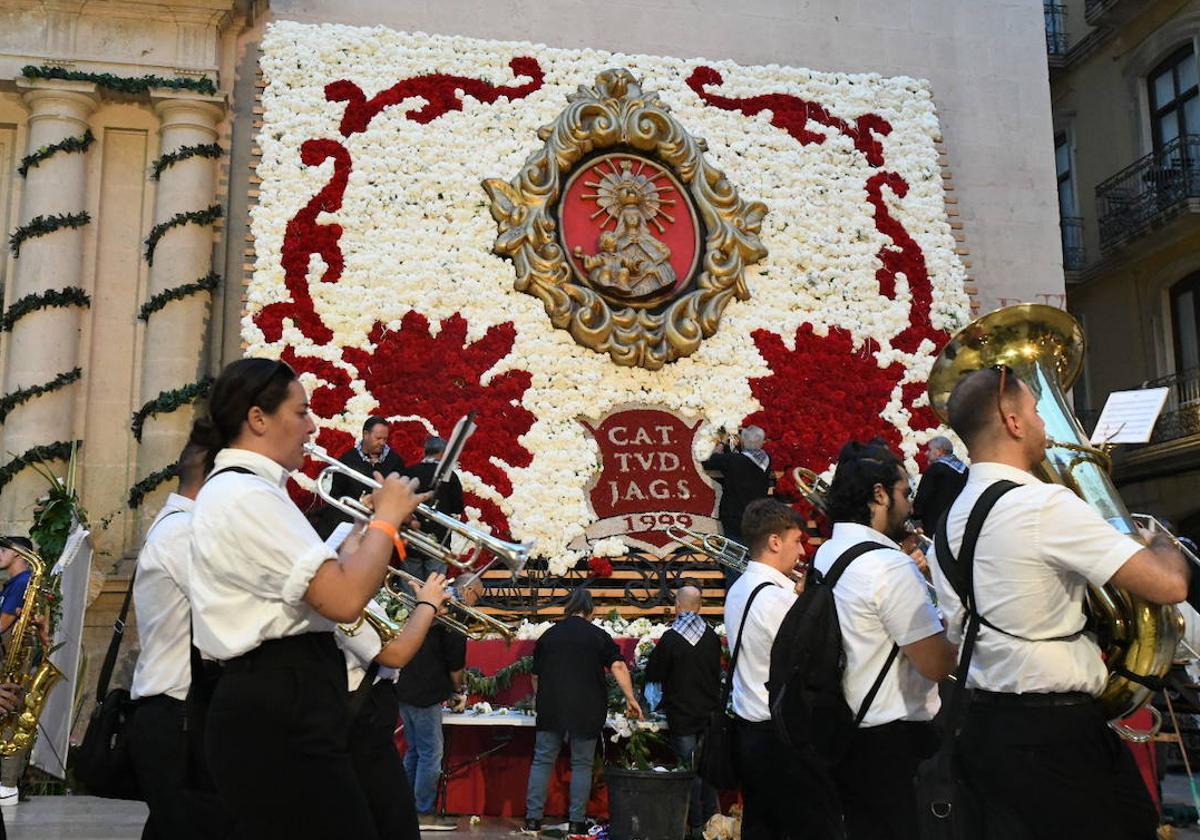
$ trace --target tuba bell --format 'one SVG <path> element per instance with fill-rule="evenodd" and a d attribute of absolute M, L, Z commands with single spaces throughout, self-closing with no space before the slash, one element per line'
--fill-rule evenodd
<path fill-rule="evenodd" d="M 1118 530 L 1144 542 L 1110 477 L 1111 460 L 1105 451 L 1091 445 L 1068 404 L 1066 394 L 1081 370 L 1085 341 L 1080 324 L 1066 311 L 1040 304 L 1020 304 L 999 309 L 971 323 L 950 340 L 934 362 L 927 385 L 932 408 L 945 423 L 949 396 L 962 374 L 996 365 L 1005 365 L 1029 387 L 1037 402 L 1037 411 L 1045 423 L 1048 440 L 1045 458 L 1034 472 L 1044 481 L 1065 485 L 1094 508 Z M 1182 629 L 1182 619 L 1176 607 L 1156 605 L 1110 584 L 1100 587 L 1088 586 L 1089 629 L 1095 633 L 1110 675 L 1100 700 L 1110 722 L 1126 717 L 1146 703 L 1154 692 L 1139 680 L 1152 681 L 1168 673 Z M 1136 741 L 1139 735 L 1115 723 L 1113 728 Z"/>

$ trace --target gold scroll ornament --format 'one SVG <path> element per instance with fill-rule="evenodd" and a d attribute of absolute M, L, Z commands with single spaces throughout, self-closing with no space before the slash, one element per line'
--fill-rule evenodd
<path fill-rule="evenodd" d="M 483 182 L 499 231 L 493 251 L 512 260 L 516 272 L 515 289 L 539 297 L 554 327 L 568 330 L 578 344 L 610 355 L 615 364 L 653 369 L 695 352 L 703 339 L 715 334 L 725 307 L 735 295 L 740 301 L 750 298 L 743 271 L 767 255 L 758 235 L 767 209 L 762 202 L 741 200 L 735 187 L 705 159 L 706 142 L 691 136 L 654 92 L 645 92 L 628 69 L 608 69 L 597 75 L 594 87 L 579 87 L 557 119 L 537 131 L 543 146 L 531 154 L 513 180 L 488 179 Z M 640 221 L 630 213 L 610 241 L 602 237 L 592 254 L 579 254 L 587 269 L 582 279 L 573 267 L 554 213 L 571 175 L 584 158 L 606 150 L 642 155 L 668 168 L 681 185 L 699 217 L 705 237 L 695 275 L 672 297 L 675 281 L 665 246 L 649 234 L 650 216 L 643 212 Z"/>

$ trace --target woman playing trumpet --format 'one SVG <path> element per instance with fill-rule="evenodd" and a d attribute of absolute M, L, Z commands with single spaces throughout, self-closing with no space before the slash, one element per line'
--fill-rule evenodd
<path fill-rule="evenodd" d="M 198 420 L 196 432 L 206 440 L 213 468 L 196 500 L 192 524 L 194 560 L 189 583 L 196 645 L 205 656 L 224 664 L 207 715 L 206 752 L 217 790 L 235 821 L 235 836 L 249 840 L 346 837 L 374 840 L 379 836 L 346 748 L 348 727 L 346 665 L 332 634 L 337 623 L 354 622 L 380 587 L 400 527 L 424 498 L 414 493 L 415 482 L 393 476 L 377 478 L 381 485 L 372 495 L 374 515 L 358 545 L 339 556 L 321 540 L 284 490 L 288 474 L 303 465 L 305 445 L 315 430 L 305 392 L 287 363 L 262 359 L 242 359 L 227 366 L 212 387 L 209 399 L 210 420 Z M 424 590 L 410 621 L 428 627 L 446 597 L 444 588 L 433 584 Z"/>

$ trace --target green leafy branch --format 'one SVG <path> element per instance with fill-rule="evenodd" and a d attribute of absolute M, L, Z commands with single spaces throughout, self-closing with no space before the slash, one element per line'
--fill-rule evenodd
<path fill-rule="evenodd" d="M 168 230 L 189 224 L 204 225 L 212 224 L 222 217 L 222 206 L 215 203 L 203 210 L 178 213 L 170 219 L 153 227 L 145 242 L 145 258 L 148 264 L 152 265 L 154 252 L 160 239 Z"/>
<path fill-rule="evenodd" d="M 222 151 L 221 147 L 215 143 L 200 144 L 181 147 L 171 152 L 165 153 L 156 160 L 152 168 L 151 177 L 155 181 L 159 180 L 163 171 L 177 163 L 193 157 L 202 157 L 214 159 L 220 158 Z"/>
<path fill-rule="evenodd" d="M 193 91 L 201 94 L 214 95 L 218 92 L 215 83 L 207 77 L 198 78 L 178 77 L 163 77 L 155 75 L 147 75 L 139 77 L 124 77 L 106 73 L 95 73 L 50 66 L 29 66 L 23 67 L 21 74 L 26 78 L 54 79 L 58 80 L 91 82 L 100 87 L 119 92 L 134 95 L 144 94 L 153 88 L 162 88 Z"/>
<path fill-rule="evenodd" d="M 164 482 L 178 475 L 178 464 L 174 463 L 148 475 L 129 489 L 128 506 L 132 509 L 139 508 L 146 496 Z"/>
<path fill-rule="evenodd" d="M 82 227 L 90 222 L 90 216 L 85 210 L 79 213 L 51 215 L 52 216 L 39 215 L 30 220 L 27 224 L 17 228 L 10 237 L 9 246 L 14 258 L 19 258 L 22 243 L 30 239 L 41 237 L 64 228 L 78 228 Z"/>
<path fill-rule="evenodd" d="M 490 677 L 484 676 L 480 670 L 468 667 L 465 671 L 465 686 L 468 694 L 478 695 L 490 700 L 510 687 L 513 679 L 519 675 L 532 673 L 533 660 L 532 656 L 526 655 L 503 667 Z"/>
<path fill-rule="evenodd" d="M 17 390 L 0 398 L 0 423 L 4 422 L 13 409 L 39 395 L 55 391 L 80 379 L 82 374 L 82 369 L 77 367 L 72 370 L 60 374 L 48 383 L 40 384 Z"/>
<path fill-rule="evenodd" d="M 214 380 L 212 376 L 205 376 L 196 382 L 176 389 L 164 391 L 148 402 L 132 414 L 131 429 L 136 440 L 141 441 L 144 424 L 149 417 L 162 413 L 170 413 L 206 395 Z"/>
<path fill-rule="evenodd" d="M 219 285 L 221 278 L 216 272 L 211 272 L 198 280 L 165 290 L 151 297 L 140 309 L 138 318 L 143 321 L 148 321 L 150 315 L 163 308 L 171 301 L 182 299 L 194 293 L 213 290 Z"/>
<path fill-rule="evenodd" d="M 4 488 L 15 476 L 25 468 L 35 463 L 60 460 L 69 460 L 76 446 L 82 446 L 82 441 L 69 442 L 65 441 L 58 441 L 52 443 L 36 446 L 19 455 L 14 456 L 7 464 L 0 468 L 0 489 Z"/>
<path fill-rule="evenodd" d="M 23 157 L 18 169 L 19 176 L 25 178 L 29 169 L 39 166 L 41 162 L 60 152 L 65 153 L 85 153 L 96 139 L 89 127 L 81 137 L 68 137 L 57 143 L 42 147 L 30 154 Z"/>
<path fill-rule="evenodd" d="M 80 287 L 66 287 L 60 290 L 49 290 L 39 293 L 32 293 L 16 300 L 0 317 L 0 332 L 10 331 L 18 320 L 31 312 L 46 308 L 74 306 L 90 307 L 90 296 Z"/>

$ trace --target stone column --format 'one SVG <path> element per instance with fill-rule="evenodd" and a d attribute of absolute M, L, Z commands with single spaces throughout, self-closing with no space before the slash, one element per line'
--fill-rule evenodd
<path fill-rule="evenodd" d="M 82 308 L 74 305 L 34 310 L 15 322 L 10 335 L 2 385 L 5 394 L 47 383 L 79 366 Z M 88 119 L 98 102 L 94 83 L 18 79 L 16 83 L 29 110 L 27 155 L 71 137 L 80 137 L 89 127 Z M 82 285 L 85 228 L 65 228 L 23 242 L 15 267 L 11 299 L 5 302 L 9 306 L 28 295 Z M 87 154 L 59 152 L 29 170 L 24 180 L 18 226 L 24 226 L 37 217 L 79 213 L 87 209 Z M 75 409 L 77 383 L 29 399 L 10 413 L 3 424 L 3 463 L 39 445 L 75 439 Z M 44 480 L 31 470 L 22 470 L 0 492 L 0 528 L 23 530 L 32 521 L 32 502 L 46 490 Z"/>
<path fill-rule="evenodd" d="M 150 314 L 145 327 L 140 392 L 143 405 L 163 393 L 195 383 L 203 370 L 211 295 L 207 292 L 194 292 Z M 202 279 L 213 270 L 213 226 L 190 223 L 169 228 L 157 243 L 150 268 L 147 297 Z M 160 119 L 160 156 L 188 147 L 216 143 L 217 126 L 224 112 L 223 98 L 172 91 L 155 91 L 150 95 Z M 217 160 L 194 155 L 162 170 L 155 194 L 154 225 L 166 222 L 178 214 L 205 210 L 215 202 Z M 175 461 L 191 426 L 193 411 L 191 405 L 146 419 L 138 453 L 138 481 Z M 165 492 L 175 485 L 172 479 L 144 501 L 139 519 L 146 526 Z"/>

